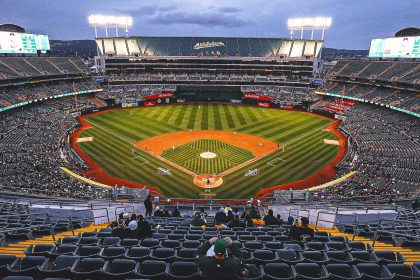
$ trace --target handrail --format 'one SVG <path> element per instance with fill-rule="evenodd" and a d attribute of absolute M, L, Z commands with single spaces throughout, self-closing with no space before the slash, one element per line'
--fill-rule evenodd
<path fill-rule="evenodd" d="M 388 233 L 392 235 L 397 236 L 403 237 L 410 238 L 420 239 L 420 236 L 416 235 L 411 235 L 399 233 L 390 232 L 385 230 L 376 230 L 374 234 L 373 242 L 372 243 L 372 247 L 374 247 L 376 242 L 379 235 L 379 233 Z"/>
<path fill-rule="evenodd" d="M 302 209 L 296 209 L 292 208 L 290 209 L 289 210 L 289 216 L 296 216 L 297 218 L 301 217 L 305 217 L 309 218 L 310 216 L 310 212 L 308 210 Z M 307 214 L 307 216 L 303 216 L 298 213 L 301 211 L 306 212 Z M 292 215 L 292 211 L 298 211 L 297 215 Z"/>
<path fill-rule="evenodd" d="M 337 215 L 353 217 L 354 218 L 354 222 L 352 226 L 353 228 L 353 236 L 352 240 L 354 240 L 356 235 L 356 231 L 358 226 L 358 219 L 357 215 L 348 214 L 344 214 L 336 212 L 326 212 L 320 211 L 317 213 L 317 217 L 315 225 L 315 230 L 317 229 L 319 220 L 320 221 L 322 221 L 326 222 L 336 224 L 336 217 Z M 320 214 L 325 214 L 336 215 L 334 221 L 334 222 L 327 220 L 320 219 Z"/>

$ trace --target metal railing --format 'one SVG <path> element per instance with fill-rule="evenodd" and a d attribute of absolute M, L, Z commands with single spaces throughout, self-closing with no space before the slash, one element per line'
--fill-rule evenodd
<path fill-rule="evenodd" d="M 384 233 L 391 234 L 391 236 L 404 237 L 408 238 L 412 238 L 420 240 L 420 236 L 415 235 L 411 235 L 399 233 L 390 232 L 385 230 L 376 230 L 374 234 L 374 237 L 372 243 L 372 247 L 374 247 L 378 238 L 380 233 Z"/>

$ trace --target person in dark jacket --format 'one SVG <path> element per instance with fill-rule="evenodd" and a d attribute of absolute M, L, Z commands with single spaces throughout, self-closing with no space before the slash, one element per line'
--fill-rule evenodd
<path fill-rule="evenodd" d="M 199 269 L 200 276 L 204 279 L 233 279 L 235 275 L 241 275 L 246 277 L 249 274 L 247 270 L 243 268 L 243 255 L 239 248 L 233 243 L 231 238 L 227 237 L 220 239 L 218 237 L 214 237 L 198 248 L 195 261 Z"/>
<path fill-rule="evenodd" d="M 246 214 L 245 217 L 246 228 L 247 227 L 254 227 L 254 223 L 252 218 L 250 214 Z"/>
<path fill-rule="evenodd" d="M 226 215 L 224 211 L 224 208 L 222 207 L 219 212 L 216 213 L 215 218 L 215 223 L 216 225 L 225 224 L 226 222 Z"/>
<path fill-rule="evenodd" d="M 172 214 L 172 217 L 181 217 L 181 214 L 178 208 L 175 208 Z"/>
<path fill-rule="evenodd" d="M 202 226 L 206 226 L 206 222 L 202 219 L 200 213 L 198 212 L 196 212 L 194 218 L 192 219 L 190 224 L 193 226 L 200 227 Z"/>
<path fill-rule="evenodd" d="M 266 226 L 275 225 L 280 225 L 280 221 L 275 217 L 274 218 L 273 210 L 270 209 L 268 212 L 268 213 L 265 217 L 264 215 L 263 221 L 264 221 Z"/>
<path fill-rule="evenodd" d="M 314 230 L 310 228 L 309 227 L 309 219 L 306 217 L 301 217 L 301 225 L 294 225 L 290 228 L 289 235 L 294 240 L 307 242 L 312 240 L 314 236 Z"/>
<path fill-rule="evenodd" d="M 151 199 L 151 195 L 149 194 L 144 202 L 144 207 L 145 205 L 146 212 L 145 216 L 148 217 L 146 216 L 151 216 L 152 214 L 153 209 L 153 205 Z"/>
<path fill-rule="evenodd" d="M 233 220 L 234 219 L 234 215 L 232 211 L 230 210 L 229 209 L 226 217 L 226 222 L 227 224 Z"/>
<path fill-rule="evenodd" d="M 236 227 L 240 227 L 244 228 L 245 227 L 245 223 L 240 220 L 239 219 L 239 215 L 235 215 L 233 220 L 229 222 L 228 227 L 232 228 Z"/>
<path fill-rule="evenodd" d="M 254 206 L 252 206 L 249 212 L 249 215 L 250 213 L 252 219 L 260 219 L 261 217 L 259 211 L 256 210 Z"/>
<path fill-rule="evenodd" d="M 147 221 L 144 221 L 144 219 L 142 215 L 138 215 L 137 218 L 137 239 L 151 238 L 153 233 L 150 225 Z"/>

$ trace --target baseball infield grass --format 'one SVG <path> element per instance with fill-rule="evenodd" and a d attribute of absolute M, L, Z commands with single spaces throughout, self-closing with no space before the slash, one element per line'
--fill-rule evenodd
<path fill-rule="evenodd" d="M 165 163 L 146 152 L 133 146 L 138 142 L 161 134 L 191 130 L 219 130 L 245 133 L 268 139 L 285 147 L 240 169 L 223 177 L 223 185 L 213 190 L 217 194 L 217 198 L 240 199 L 252 197 L 263 188 L 304 179 L 313 174 L 333 160 L 338 152 L 338 146 L 324 144 L 323 139 L 338 140 L 334 134 L 324 130 L 332 121 L 310 114 L 299 112 L 220 104 L 184 105 L 167 106 L 118 110 L 90 116 L 86 118 L 93 128 L 84 130 L 79 137 L 94 137 L 92 142 L 79 143 L 80 148 L 105 171 L 114 177 L 155 187 L 166 197 L 179 198 L 198 198 L 202 190 L 194 185 L 191 176 Z M 214 140 L 203 139 L 182 145 L 173 150 L 167 150 L 162 156 L 188 169 L 198 173 L 218 173 L 253 157 L 252 153 L 240 148 Z M 210 159 L 200 159 L 199 154 L 210 150 L 218 154 L 216 164 L 207 164 Z M 169 169 L 173 175 L 163 175 L 158 173 L 158 168 Z M 247 171 L 258 169 L 258 176 L 243 176 Z M 217 153 L 212 148 L 220 149 Z"/>
<path fill-rule="evenodd" d="M 211 139 L 202 139 L 185 144 L 175 148 L 166 150 L 162 156 L 181 166 L 186 168 L 198 174 L 207 174 L 220 173 L 251 159 L 254 157 L 250 151 L 225 143 Z M 200 154 L 208 151 L 216 154 L 216 158 L 204 158 L 200 156 Z"/>

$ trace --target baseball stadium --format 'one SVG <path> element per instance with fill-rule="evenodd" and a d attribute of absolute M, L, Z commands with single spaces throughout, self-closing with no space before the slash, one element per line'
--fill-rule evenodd
<path fill-rule="evenodd" d="M 361 23 L 351 24 L 325 15 L 284 19 L 284 34 L 262 24 L 291 10 L 261 0 L 261 15 L 251 10 L 253 0 L 239 8 L 218 1 L 189 3 L 187 8 L 171 0 L 150 4 L 120 1 L 118 5 L 78 0 L 71 4 L 49 0 L 35 4 L 31 0 L 23 5 L 12 2 L 0 10 L 0 19 L 14 23 L 0 24 L 0 280 L 95 279 L 179 279 L 190 280 L 271 279 L 344 280 L 380 279 L 393 280 L 420 279 L 420 121 L 420 28 L 403 26 L 418 24 L 405 3 L 395 3 L 392 18 L 381 9 L 377 17 L 365 15 L 371 4 L 327 0 L 320 10 L 307 1 L 293 3 L 303 9 L 298 13 L 326 11 L 336 15 L 346 2 L 354 9 L 364 8 L 355 16 Z M 22 15 L 16 16 L 11 7 L 22 9 Z M 329 48 L 335 44 L 349 49 Z M 82 17 L 87 20 L 69 25 Z M 40 14 L 41 6 L 49 15 Z"/>

